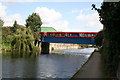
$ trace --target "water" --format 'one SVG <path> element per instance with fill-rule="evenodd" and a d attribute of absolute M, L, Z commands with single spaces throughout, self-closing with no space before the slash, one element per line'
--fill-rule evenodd
<path fill-rule="evenodd" d="M 8 56 L 3 56 L 2 61 L 2 77 L 5 78 L 71 78 L 77 71 L 86 61 L 91 53 L 93 52 L 94 48 L 88 48 L 84 49 L 76 49 L 60 50 L 53 52 L 57 54 L 42 54 L 35 57 L 30 56 L 28 57 L 16 57 L 18 58 L 14 57 Z"/>

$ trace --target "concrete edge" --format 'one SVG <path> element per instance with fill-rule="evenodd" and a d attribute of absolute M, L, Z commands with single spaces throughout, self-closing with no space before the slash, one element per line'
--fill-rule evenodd
<path fill-rule="evenodd" d="M 96 51 L 92 52 L 89 58 L 88 59 L 81 67 L 70 79 L 71 80 L 73 80 L 75 75 L 80 71 L 82 70 L 82 69 L 88 62 L 91 58 L 95 52 Z"/>

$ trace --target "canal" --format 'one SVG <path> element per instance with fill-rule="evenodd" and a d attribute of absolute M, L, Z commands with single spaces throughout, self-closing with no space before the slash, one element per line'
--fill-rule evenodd
<path fill-rule="evenodd" d="M 2 60 L 2 77 L 5 78 L 45 78 L 43 79 L 52 78 L 71 78 L 80 68 L 87 60 L 88 58 L 94 50 L 94 48 L 87 48 L 83 49 L 74 49 L 58 50 L 51 53 L 53 54 L 41 54 L 37 56 L 27 56 L 23 57 L 25 56 L 19 57 L 11 56 L 10 53 L 3 55 Z"/>

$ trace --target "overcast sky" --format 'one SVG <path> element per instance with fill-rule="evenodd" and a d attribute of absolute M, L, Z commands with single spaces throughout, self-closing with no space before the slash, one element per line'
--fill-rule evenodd
<path fill-rule="evenodd" d="M 65 2 L 37 2 L 34 0 L 29 0 L 29 3 L 28 0 L 24 0 L 24 2 L 19 2 L 21 0 L 15 0 L 15 1 L 19 1 L 17 2 L 13 2 L 14 0 L 3 0 L 5 1 L 0 2 L 0 17 L 5 21 L 4 26 L 12 26 L 15 20 L 17 20 L 18 24 L 23 25 L 25 25 L 25 21 L 29 15 L 30 15 L 34 12 L 39 14 L 42 20 L 43 24 L 42 26 L 48 27 L 52 27 L 59 31 L 69 31 L 76 32 L 85 31 L 94 32 L 99 31 L 103 28 L 101 23 L 99 21 L 99 17 L 97 11 L 91 10 L 92 7 L 90 6 L 93 4 L 97 4 L 95 5 L 99 8 L 101 4 L 102 3 L 98 1 L 98 2 Z"/>

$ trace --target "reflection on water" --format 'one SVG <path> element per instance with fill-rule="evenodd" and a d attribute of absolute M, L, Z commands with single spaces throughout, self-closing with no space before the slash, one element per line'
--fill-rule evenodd
<path fill-rule="evenodd" d="M 38 56 L 29 55 L 29 57 L 25 56 L 27 57 L 19 57 L 15 58 L 15 56 L 13 57 L 7 55 L 7 54 L 3 56 L 3 61 L 2 65 L 3 69 L 2 74 L 3 78 L 69 78 L 73 76 L 71 75 L 75 75 L 74 74 L 87 59 L 86 54 L 89 55 L 90 55 L 92 50 L 95 50 L 92 48 L 93 49 L 88 48 L 88 50 L 87 48 L 85 53 L 85 50 L 62 50 L 56 51 L 60 53 L 58 54 L 42 54 Z M 61 51 L 62 54 L 60 54 Z M 89 53 L 88 51 L 89 49 Z"/>

